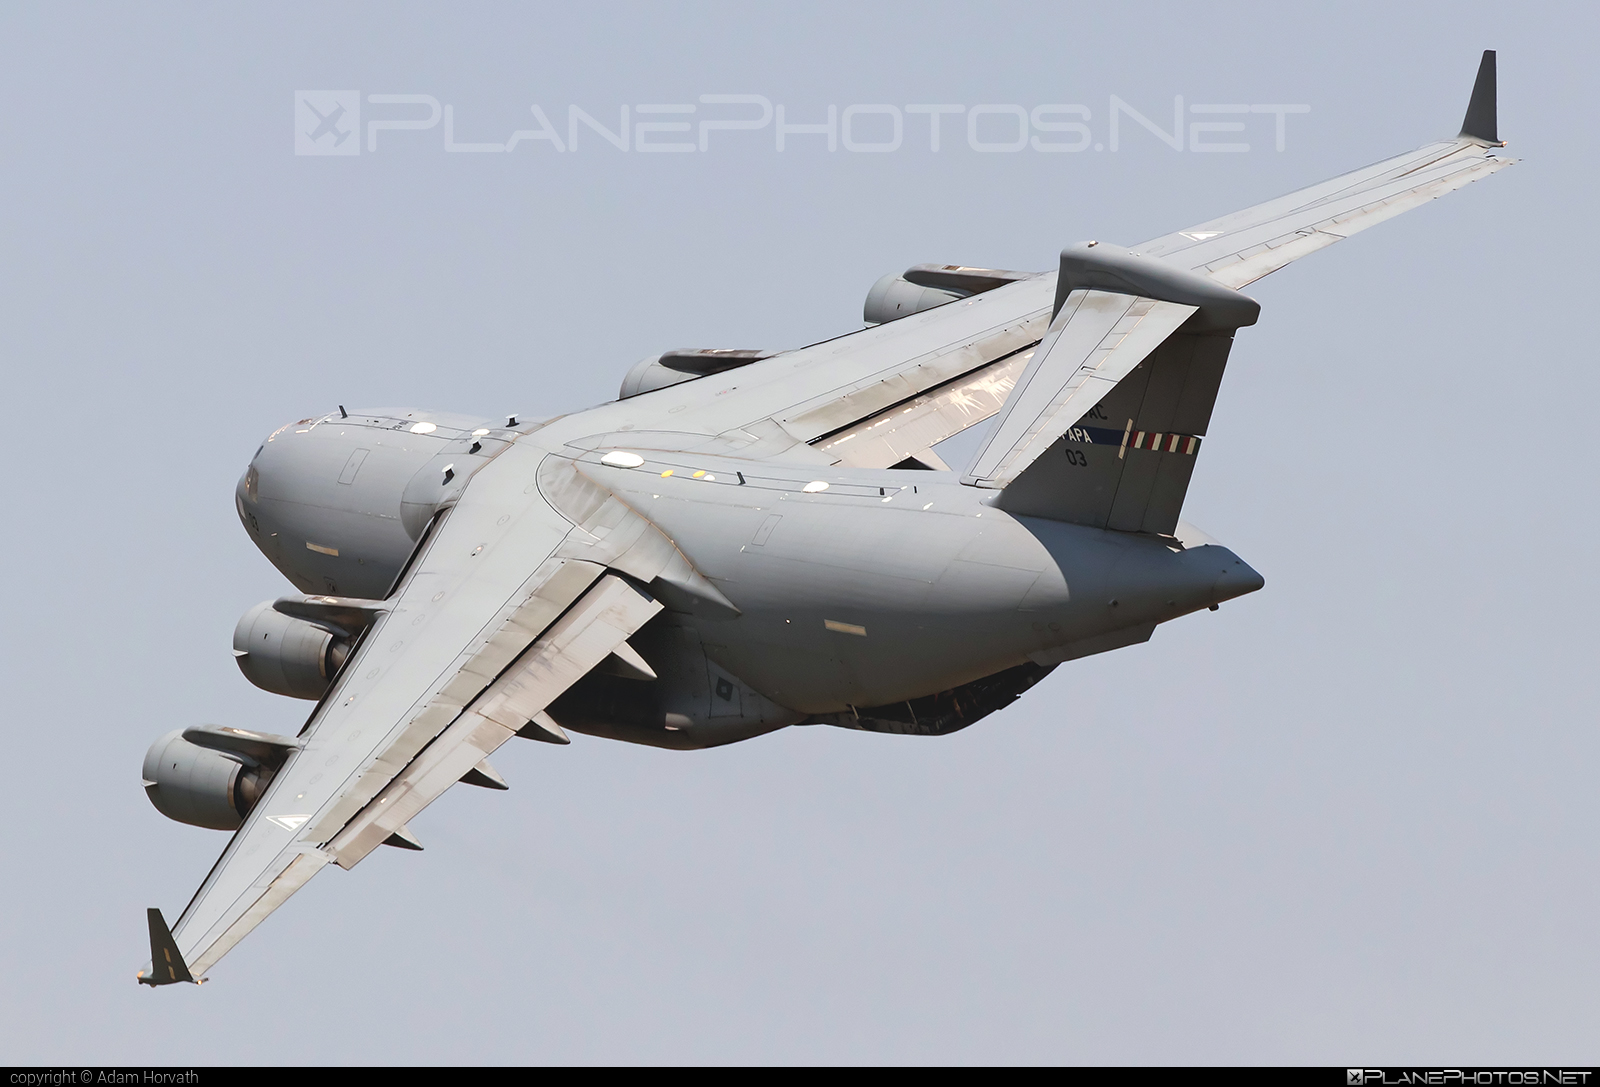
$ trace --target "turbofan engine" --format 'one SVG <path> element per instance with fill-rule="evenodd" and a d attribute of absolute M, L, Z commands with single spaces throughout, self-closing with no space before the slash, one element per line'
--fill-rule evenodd
<path fill-rule="evenodd" d="M 306 620 L 289 616 L 274 610 L 274 601 L 264 601 L 251 609 L 238 621 L 233 638 L 233 653 L 240 670 L 251 683 L 266 691 L 295 698 L 317 700 L 325 692 L 350 652 L 352 639 Z"/>
<path fill-rule="evenodd" d="M 148 750 L 143 765 L 143 785 L 153 805 L 165 816 L 179 822 L 211 829 L 232 830 L 239 827 L 291 750 L 299 745 L 292 739 L 238 729 L 205 726 L 173 731 L 159 738 Z"/>
<path fill-rule="evenodd" d="M 359 635 L 386 607 L 382 602 L 343 597 L 319 596 L 300 597 L 292 596 L 258 604 L 241 618 L 234 631 L 233 652 L 241 672 L 256 686 L 269 692 L 309 700 L 321 699 L 348 657 Z"/>

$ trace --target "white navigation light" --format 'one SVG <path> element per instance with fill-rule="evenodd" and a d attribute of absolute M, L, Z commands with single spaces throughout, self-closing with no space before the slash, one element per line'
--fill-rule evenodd
<path fill-rule="evenodd" d="M 420 422 L 415 424 L 410 428 L 410 432 L 416 434 L 428 434 L 434 432 L 437 428 L 436 424 L 429 422 Z"/>
<path fill-rule="evenodd" d="M 828 489 L 829 484 L 824 481 L 812 481 L 803 487 L 804 493 L 816 493 L 824 491 Z"/>
<path fill-rule="evenodd" d="M 632 452 L 617 450 L 608 453 L 601 458 L 601 463 L 609 466 L 623 468 L 635 468 L 644 464 L 644 458 Z"/>

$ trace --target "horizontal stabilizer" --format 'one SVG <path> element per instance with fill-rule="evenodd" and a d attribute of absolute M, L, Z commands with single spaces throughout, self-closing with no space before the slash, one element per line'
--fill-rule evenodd
<path fill-rule="evenodd" d="M 138 974 L 138 982 L 152 987 L 180 982 L 195 982 L 159 909 L 150 907 L 147 912 L 148 926 L 151 945 L 151 966 Z"/>

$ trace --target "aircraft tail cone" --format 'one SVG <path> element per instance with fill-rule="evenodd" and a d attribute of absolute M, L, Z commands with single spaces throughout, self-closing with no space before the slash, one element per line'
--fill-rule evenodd
<path fill-rule="evenodd" d="M 1266 581 L 1259 573 L 1241 559 L 1234 557 L 1231 563 L 1224 568 L 1213 586 L 1213 601 L 1218 603 L 1257 591 L 1264 587 Z"/>

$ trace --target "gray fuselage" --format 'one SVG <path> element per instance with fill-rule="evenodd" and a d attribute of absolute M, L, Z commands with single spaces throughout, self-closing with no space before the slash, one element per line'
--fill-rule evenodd
<path fill-rule="evenodd" d="M 581 470 L 668 536 L 697 569 L 735 605 L 738 613 L 680 609 L 662 618 L 698 642 L 697 652 L 776 707 L 729 717 L 725 739 L 713 729 L 688 747 L 741 738 L 802 718 L 930 696 L 1029 662 L 1042 667 L 1148 639 L 1154 625 L 1258 589 L 1263 579 L 1229 550 L 1187 529 L 1178 538 L 1109 531 L 1005 513 L 986 502 L 994 493 L 959 484 L 952 472 L 844 468 L 640 448 L 638 467 L 598 464 L 595 456 L 616 445 L 590 450 Z M 558 458 L 580 459 L 585 451 L 562 444 L 559 424 L 522 433 L 440 413 L 395 411 L 329 416 L 285 428 L 263 447 L 239 486 L 239 514 L 261 550 L 302 590 L 382 597 L 436 510 L 458 499 L 474 473 L 512 440 Z M 427 434 L 412 433 L 419 419 L 435 424 Z M 684 446 L 705 438 L 683 434 Z"/>

